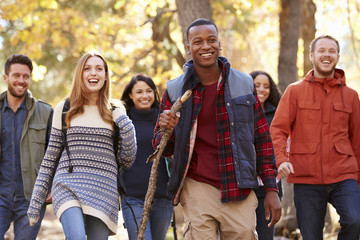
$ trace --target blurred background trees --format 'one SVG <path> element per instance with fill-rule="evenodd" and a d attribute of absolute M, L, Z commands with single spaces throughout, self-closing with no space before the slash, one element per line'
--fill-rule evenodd
<path fill-rule="evenodd" d="M 308 60 L 308 45 L 314 37 L 323 34 L 330 34 L 339 39 L 342 48 L 340 66 L 345 69 L 349 85 L 359 89 L 360 67 L 359 52 L 360 46 L 360 26 L 356 18 L 360 11 L 360 0 L 295 0 L 271 0 L 267 1 L 255 0 L 145 0 L 141 1 L 119 0 L 1 0 L 0 5 L 0 61 L 1 67 L 9 54 L 20 53 L 28 55 L 33 59 L 35 67 L 31 89 L 35 96 L 53 104 L 66 95 L 69 91 L 76 62 L 85 51 L 95 49 L 102 53 L 109 62 L 112 71 L 113 89 L 114 96 L 119 98 L 123 87 L 134 74 L 144 72 L 154 78 L 162 92 L 166 81 L 182 73 L 182 65 L 188 60 L 184 50 L 186 26 L 198 17 L 211 18 L 218 26 L 223 50 L 222 54 L 229 59 L 233 67 L 245 72 L 261 69 L 270 72 L 279 82 L 280 89 L 284 90 L 288 84 L 300 78 L 311 69 L 311 64 Z M 0 87 L 4 91 L 3 83 Z"/>
<path fill-rule="evenodd" d="M 30 86 L 33 95 L 54 105 L 69 93 L 76 63 L 84 52 L 95 49 L 104 55 L 108 61 L 112 72 L 113 96 L 120 99 L 123 88 L 135 73 L 146 73 L 154 79 L 162 94 L 167 81 L 182 73 L 182 66 L 188 59 L 185 53 L 186 37 L 186 27 L 195 19 L 201 17 L 212 19 L 218 26 L 223 56 L 227 57 L 234 68 L 247 72 L 262 70 L 268 71 L 279 84 L 280 89 L 284 91 L 287 85 L 303 77 L 313 67 L 308 57 L 309 53 L 308 47 L 312 39 L 319 35 L 328 34 L 338 39 L 341 47 L 339 67 L 345 69 L 348 85 L 360 92 L 360 22 L 358 18 L 360 11 L 360 0 L 354 0 L 174 0 L 0 0 L 0 72 L 4 74 L 3 64 L 9 55 L 16 53 L 21 53 L 29 56 L 33 61 L 35 68 L 33 72 L 33 81 Z M 292 203 L 291 188 L 283 198 L 283 219 L 290 221 L 294 214 Z M 1 80 L 0 88 L 1 92 L 7 88 Z"/>

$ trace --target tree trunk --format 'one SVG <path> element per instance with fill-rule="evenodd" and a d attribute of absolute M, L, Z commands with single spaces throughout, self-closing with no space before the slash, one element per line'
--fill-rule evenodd
<path fill-rule="evenodd" d="M 279 87 L 283 92 L 288 85 L 298 79 L 297 66 L 297 60 L 298 44 L 300 28 L 301 16 L 301 0 L 281 0 L 280 25 L 280 48 L 278 69 L 279 81 Z"/>
<path fill-rule="evenodd" d="M 211 5 L 209 0 L 176 0 L 176 4 L 178 13 L 179 21 L 182 30 L 183 42 L 185 48 L 187 44 L 186 33 L 187 28 L 190 23 L 199 18 L 205 18 L 211 20 L 212 20 L 212 10 Z"/>
<path fill-rule="evenodd" d="M 301 0 L 281 0 L 280 25 L 280 48 L 278 68 L 279 82 L 279 87 L 282 92 L 284 92 L 287 86 L 298 79 L 297 66 L 297 61 L 298 43 L 300 31 L 301 13 Z M 282 210 L 282 216 L 275 228 L 275 234 L 283 236 L 291 237 L 297 227 L 296 214 L 293 198 L 293 185 L 286 182 L 286 178 L 282 180 L 283 187 Z"/>
<path fill-rule="evenodd" d="M 310 47 L 311 42 L 315 37 L 316 30 L 315 25 L 315 18 L 316 6 L 313 0 L 303 0 L 302 5 L 302 13 L 301 36 L 303 40 L 304 47 L 303 62 L 304 62 L 303 67 L 303 74 L 306 75 L 313 67 L 313 65 L 309 58 L 310 50 L 309 45 Z"/>

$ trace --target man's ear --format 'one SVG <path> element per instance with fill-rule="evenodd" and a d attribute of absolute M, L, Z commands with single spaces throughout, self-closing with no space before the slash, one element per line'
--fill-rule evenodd
<path fill-rule="evenodd" d="M 309 54 L 309 58 L 311 62 L 313 62 L 313 58 L 314 58 L 313 52 L 310 52 Z"/>
<path fill-rule="evenodd" d="M 189 55 L 191 54 L 190 48 L 189 44 L 187 44 L 186 49 L 186 54 Z"/>
<path fill-rule="evenodd" d="M 6 74 L 3 75 L 3 79 L 7 84 L 8 80 L 8 75 Z"/>
<path fill-rule="evenodd" d="M 222 51 L 221 43 L 219 41 L 219 50 Z"/>
<path fill-rule="evenodd" d="M 340 58 L 340 54 L 338 54 L 336 65 L 338 63 Z"/>

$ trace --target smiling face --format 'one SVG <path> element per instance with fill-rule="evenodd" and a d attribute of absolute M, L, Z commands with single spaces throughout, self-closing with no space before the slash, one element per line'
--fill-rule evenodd
<path fill-rule="evenodd" d="M 187 46 L 187 53 L 191 54 L 195 67 L 206 68 L 218 67 L 218 60 L 219 52 L 221 48 L 220 42 L 218 40 L 218 33 L 214 25 L 201 25 L 197 26 L 194 26 L 189 29 L 188 41 L 189 43 Z"/>
<path fill-rule="evenodd" d="M 31 76 L 31 71 L 29 67 L 27 65 L 18 63 L 13 63 L 10 67 L 9 73 L 4 75 L 4 80 L 7 84 L 8 88 L 8 92 L 11 96 L 15 98 L 22 99 L 24 98 L 27 90 L 29 88 Z"/>
<path fill-rule="evenodd" d="M 142 81 L 137 81 L 134 85 L 129 95 L 129 96 L 132 100 L 136 109 L 141 110 L 150 110 L 153 103 L 154 103 L 155 95 L 154 91 L 146 82 Z"/>
<path fill-rule="evenodd" d="M 260 74 L 256 76 L 254 80 L 255 88 L 256 86 L 257 95 L 262 106 L 264 107 L 264 105 L 265 101 L 269 98 L 270 92 L 270 82 L 267 76 L 263 74 Z"/>
<path fill-rule="evenodd" d="M 310 54 L 310 59 L 312 62 L 314 66 L 314 76 L 318 78 L 320 78 L 333 77 L 335 68 L 339 60 L 339 51 L 336 42 L 330 39 L 324 38 L 323 39 L 319 39 L 316 43 L 314 50 Z"/>
<path fill-rule="evenodd" d="M 106 80 L 106 73 L 104 63 L 102 59 L 96 56 L 91 56 L 93 57 L 88 58 L 84 66 L 82 77 L 85 86 L 90 93 L 97 93 L 103 87 Z"/>

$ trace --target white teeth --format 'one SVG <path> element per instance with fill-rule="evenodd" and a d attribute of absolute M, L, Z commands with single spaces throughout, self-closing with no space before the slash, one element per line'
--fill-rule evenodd
<path fill-rule="evenodd" d="M 89 82 L 92 83 L 97 83 L 99 81 L 95 79 L 90 79 Z"/>
<path fill-rule="evenodd" d="M 323 63 L 328 64 L 330 64 L 330 61 L 323 61 Z"/>
<path fill-rule="evenodd" d="M 211 53 L 207 53 L 205 54 L 201 54 L 201 56 L 208 57 L 206 56 L 211 56 L 213 54 Z"/>

